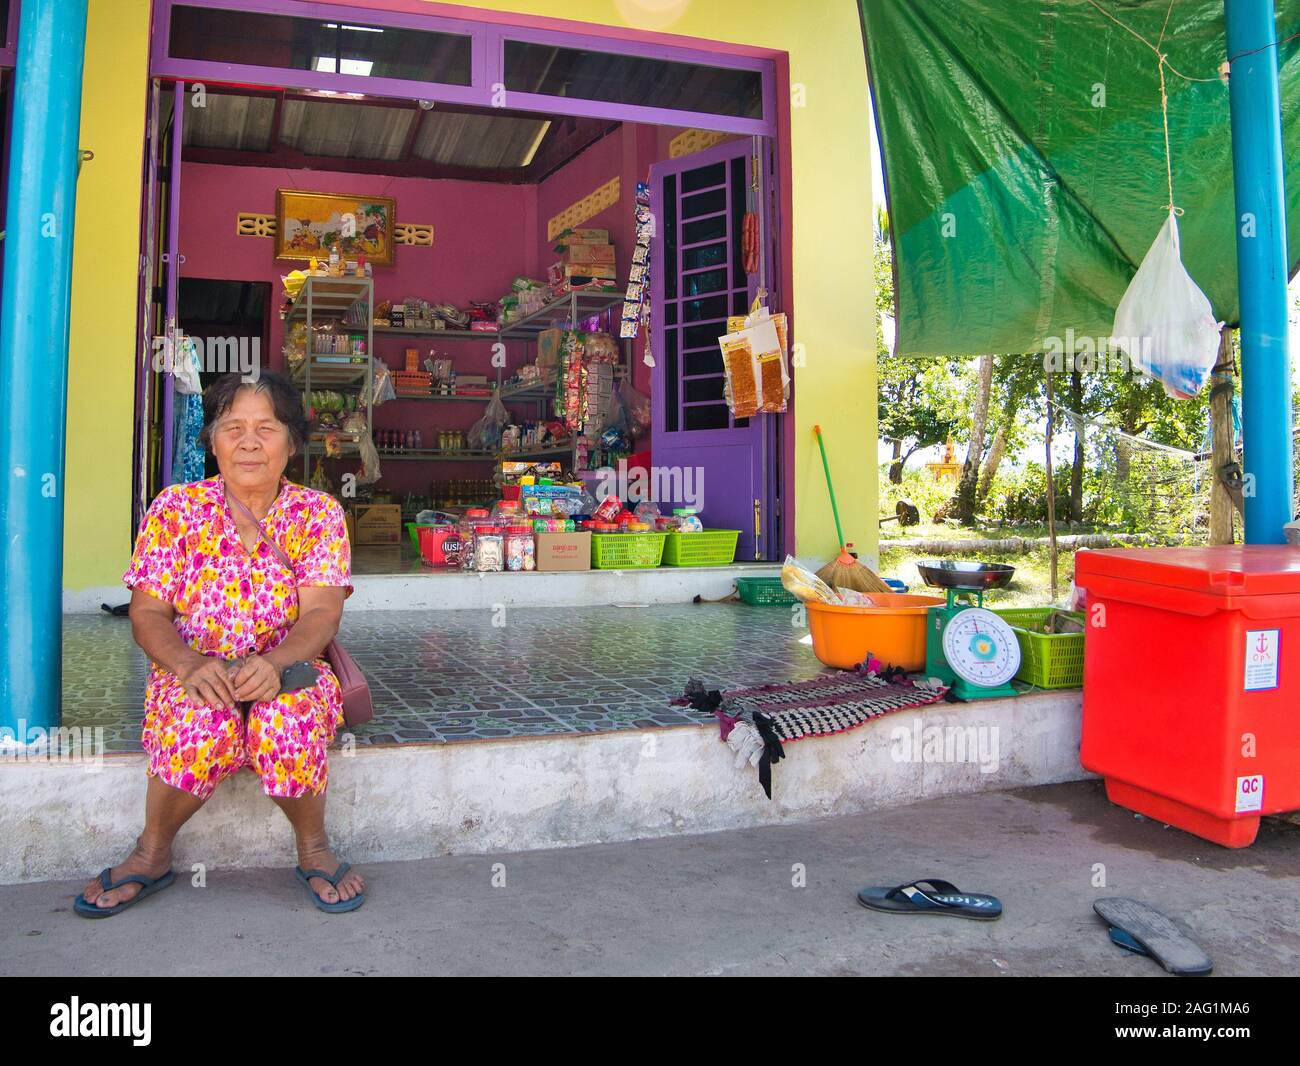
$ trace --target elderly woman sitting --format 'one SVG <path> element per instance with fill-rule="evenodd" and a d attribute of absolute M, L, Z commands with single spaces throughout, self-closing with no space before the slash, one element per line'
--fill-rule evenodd
<path fill-rule="evenodd" d="M 219 476 L 162 490 L 150 506 L 124 580 L 132 590 L 130 613 L 134 638 L 153 663 L 145 698 L 142 745 L 148 755 L 145 825 L 131 854 L 87 885 L 74 908 L 85 917 L 108 917 L 172 882 L 171 846 L 178 829 L 203 805 L 221 781 L 245 767 L 259 775 L 263 790 L 286 813 L 295 833 L 299 866 L 296 873 L 322 911 L 353 910 L 363 902 L 364 879 L 331 854 L 324 822 L 328 747 L 343 719 L 341 689 L 322 652 L 339 627 L 345 597 L 350 594 L 350 551 L 342 508 L 331 496 L 289 482 L 284 476 L 288 461 L 305 447 L 307 424 L 296 389 L 279 376 L 266 374 L 252 384 L 230 374 L 205 390 L 203 442 L 217 458 Z M 292 668 L 297 686 L 283 677 Z"/>

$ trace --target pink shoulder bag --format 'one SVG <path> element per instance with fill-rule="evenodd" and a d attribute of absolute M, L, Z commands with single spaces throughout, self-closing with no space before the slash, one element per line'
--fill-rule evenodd
<path fill-rule="evenodd" d="M 336 639 L 331 639 L 324 651 L 324 656 L 328 661 L 341 687 L 345 724 L 353 728 L 373 718 L 373 705 L 368 683 L 357 664 Z M 226 498 L 256 525 L 260 537 L 288 570 L 293 573 L 292 564 L 287 555 L 269 536 L 248 507 L 227 492 Z"/>

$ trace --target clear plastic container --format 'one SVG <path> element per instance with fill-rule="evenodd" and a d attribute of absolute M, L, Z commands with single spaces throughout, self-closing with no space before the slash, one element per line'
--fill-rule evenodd
<path fill-rule="evenodd" d="M 491 525 L 477 525 L 474 532 L 473 567 L 476 572 L 499 572 L 505 568 L 505 539 L 499 527 Z"/>
<path fill-rule="evenodd" d="M 504 541 L 505 569 L 512 571 L 530 571 L 536 569 L 535 541 L 532 529 L 525 525 L 512 525 L 506 529 Z"/>

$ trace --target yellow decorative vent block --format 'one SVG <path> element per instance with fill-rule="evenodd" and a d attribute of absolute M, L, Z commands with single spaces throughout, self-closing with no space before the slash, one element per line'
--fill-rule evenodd
<path fill-rule="evenodd" d="M 616 177 L 552 218 L 548 222 L 548 240 L 553 240 L 566 229 L 579 227 L 605 209 L 618 203 L 620 196 L 620 179 Z"/>
<path fill-rule="evenodd" d="M 238 213 L 237 218 L 237 236 L 274 238 L 277 228 L 276 218 L 275 214 Z"/>
<path fill-rule="evenodd" d="M 706 149 L 723 141 L 728 135 L 722 132 L 697 129 L 688 129 L 673 138 L 669 146 L 669 158 L 676 158 Z"/>
<path fill-rule="evenodd" d="M 394 237 L 397 245 L 432 247 L 433 243 L 434 227 L 430 224 L 414 224 L 397 222 L 395 226 Z"/>

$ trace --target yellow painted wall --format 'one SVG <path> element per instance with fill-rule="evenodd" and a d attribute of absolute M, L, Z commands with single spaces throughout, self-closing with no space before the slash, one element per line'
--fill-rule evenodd
<path fill-rule="evenodd" d="M 64 585 L 68 590 L 119 583 L 130 554 L 132 431 L 141 176 L 148 63 L 149 0 L 90 0 L 81 122 L 81 147 L 94 151 L 94 159 L 83 165 L 78 183 L 75 222 L 67 434 Z"/>
<path fill-rule="evenodd" d="M 818 422 L 826 433 L 846 536 L 870 557 L 877 543 L 877 492 L 871 189 L 868 92 L 858 16 L 853 2 L 793 4 L 785 0 L 542 0 L 532 3 L 485 0 L 479 8 L 646 29 L 783 50 L 790 55 L 790 78 L 800 104 L 791 111 L 795 338 L 806 354 L 806 365 L 794 369 L 796 393 L 795 502 L 797 551 L 803 556 L 829 558 L 837 547 L 812 427 Z M 91 0 L 81 141 L 97 155 L 83 170 L 78 189 L 69 392 L 66 588 L 117 584 L 129 556 L 132 400 L 141 154 L 147 85 L 148 0 Z"/>

